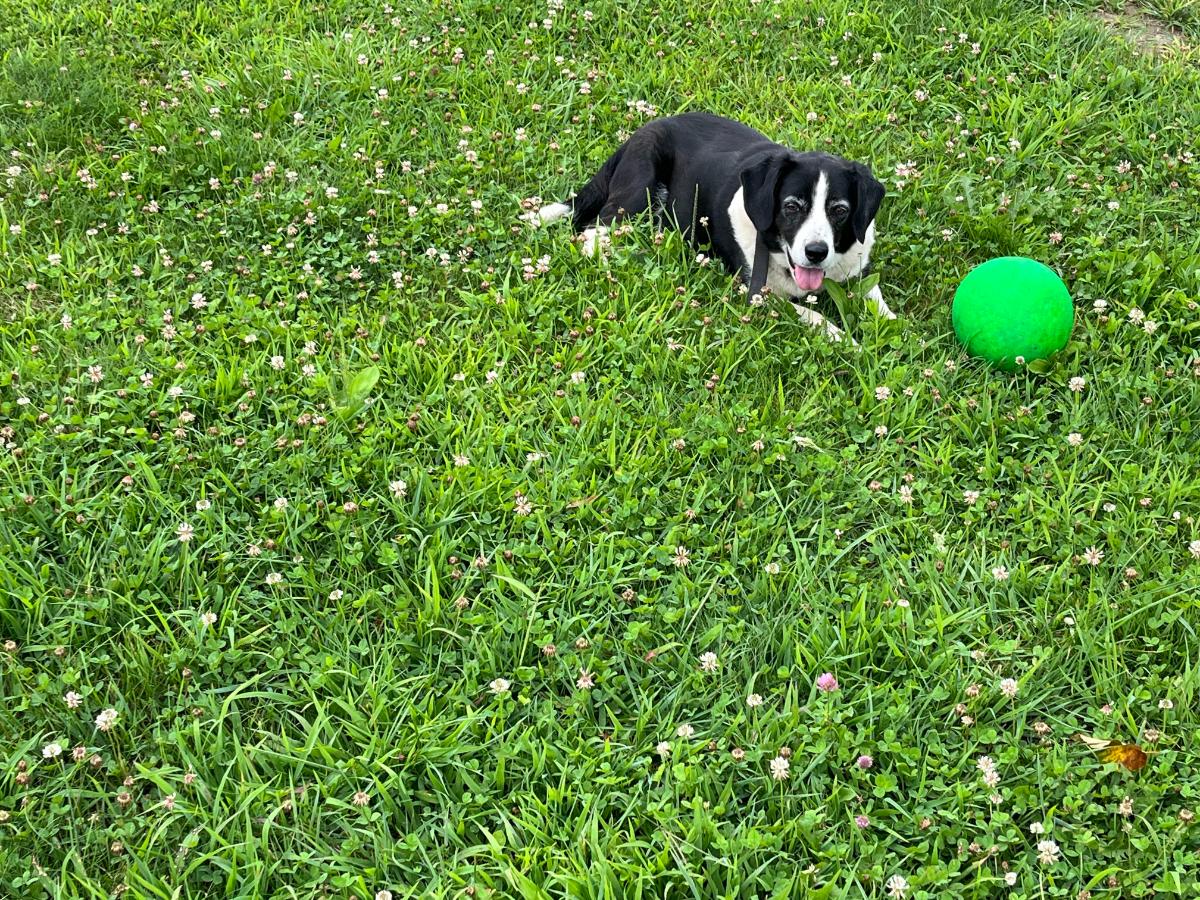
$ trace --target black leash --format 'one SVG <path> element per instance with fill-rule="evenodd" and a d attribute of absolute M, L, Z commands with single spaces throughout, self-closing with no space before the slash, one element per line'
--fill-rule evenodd
<path fill-rule="evenodd" d="M 759 234 L 756 238 L 756 244 L 754 258 L 749 287 L 749 295 L 752 297 L 757 294 L 761 295 L 767 282 L 767 276 L 769 251 L 762 237 Z"/>

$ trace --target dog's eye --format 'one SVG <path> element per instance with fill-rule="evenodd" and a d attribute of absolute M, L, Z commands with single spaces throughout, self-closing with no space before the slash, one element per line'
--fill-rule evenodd
<path fill-rule="evenodd" d="M 803 211 L 803 206 L 801 202 L 797 200 L 789 198 L 782 204 L 782 211 L 785 216 L 792 217 L 798 216 Z"/>
<path fill-rule="evenodd" d="M 832 222 L 839 224 L 845 221 L 849 214 L 849 207 L 839 204 L 829 207 L 828 214 Z"/>

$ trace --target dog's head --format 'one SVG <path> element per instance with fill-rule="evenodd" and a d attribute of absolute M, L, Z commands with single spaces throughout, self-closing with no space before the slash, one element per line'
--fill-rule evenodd
<path fill-rule="evenodd" d="M 740 176 L 746 213 L 770 250 L 784 253 L 798 289 L 811 292 L 820 288 L 826 271 L 836 268 L 840 256 L 856 244 L 864 241 L 884 196 L 884 188 L 865 165 L 822 153 L 798 153 L 776 147 L 749 159 Z"/>

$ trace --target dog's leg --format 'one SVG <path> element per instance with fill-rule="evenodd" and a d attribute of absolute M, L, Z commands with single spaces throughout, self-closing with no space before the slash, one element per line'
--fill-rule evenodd
<path fill-rule="evenodd" d="M 582 252 L 589 257 L 608 249 L 610 226 L 619 220 L 645 212 L 649 208 L 656 184 L 653 160 L 632 148 L 623 157 L 617 166 L 609 186 L 609 195 L 597 218 L 596 224 L 582 231 Z"/>
<path fill-rule="evenodd" d="M 867 294 L 866 299 L 873 303 L 877 314 L 882 317 L 891 320 L 895 320 L 897 315 L 889 308 L 884 299 L 880 288 L 876 284 Z"/>
<path fill-rule="evenodd" d="M 659 185 L 655 162 L 657 151 L 653 137 L 638 133 L 625 146 L 625 151 L 615 166 L 608 184 L 607 195 L 597 217 L 598 224 L 608 226 L 618 219 L 635 216 L 648 209 Z"/>
<path fill-rule="evenodd" d="M 792 302 L 797 314 L 804 323 L 814 328 L 823 330 L 832 341 L 841 342 L 844 337 L 844 332 L 819 313 L 798 302 Z M 850 341 L 853 346 L 857 346 L 857 342 L 851 338 Z"/>

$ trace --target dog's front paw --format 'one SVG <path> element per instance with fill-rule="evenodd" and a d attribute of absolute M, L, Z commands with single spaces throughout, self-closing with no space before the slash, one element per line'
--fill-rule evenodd
<path fill-rule="evenodd" d="M 852 347 L 858 348 L 858 343 L 848 336 L 842 329 L 814 310 L 808 308 L 797 303 L 792 304 L 800 319 L 811 327 L 822 330 L 832 342 L 839 343 L 848 340 Z"/>
<path fill-rule="evenodd" d="M 872 304 L 876 314 L 886 319 L 893 320 L 897 318 L 896 314 L 890 309 L 884 300 L 880 289 L 877 284 L 867 293 L 866 298 L 868 302 Z"/>
<path fill-rule="evenodd" d="M 861 348 L 858 342 L 847 334 L 840 328 L 827 321 L 825 325 L 825 331 L 828 338 L 835 343 L 841 343 L 846 340 L 849 343 L 850 347 L 856 350 L 860 350 Z"/>

